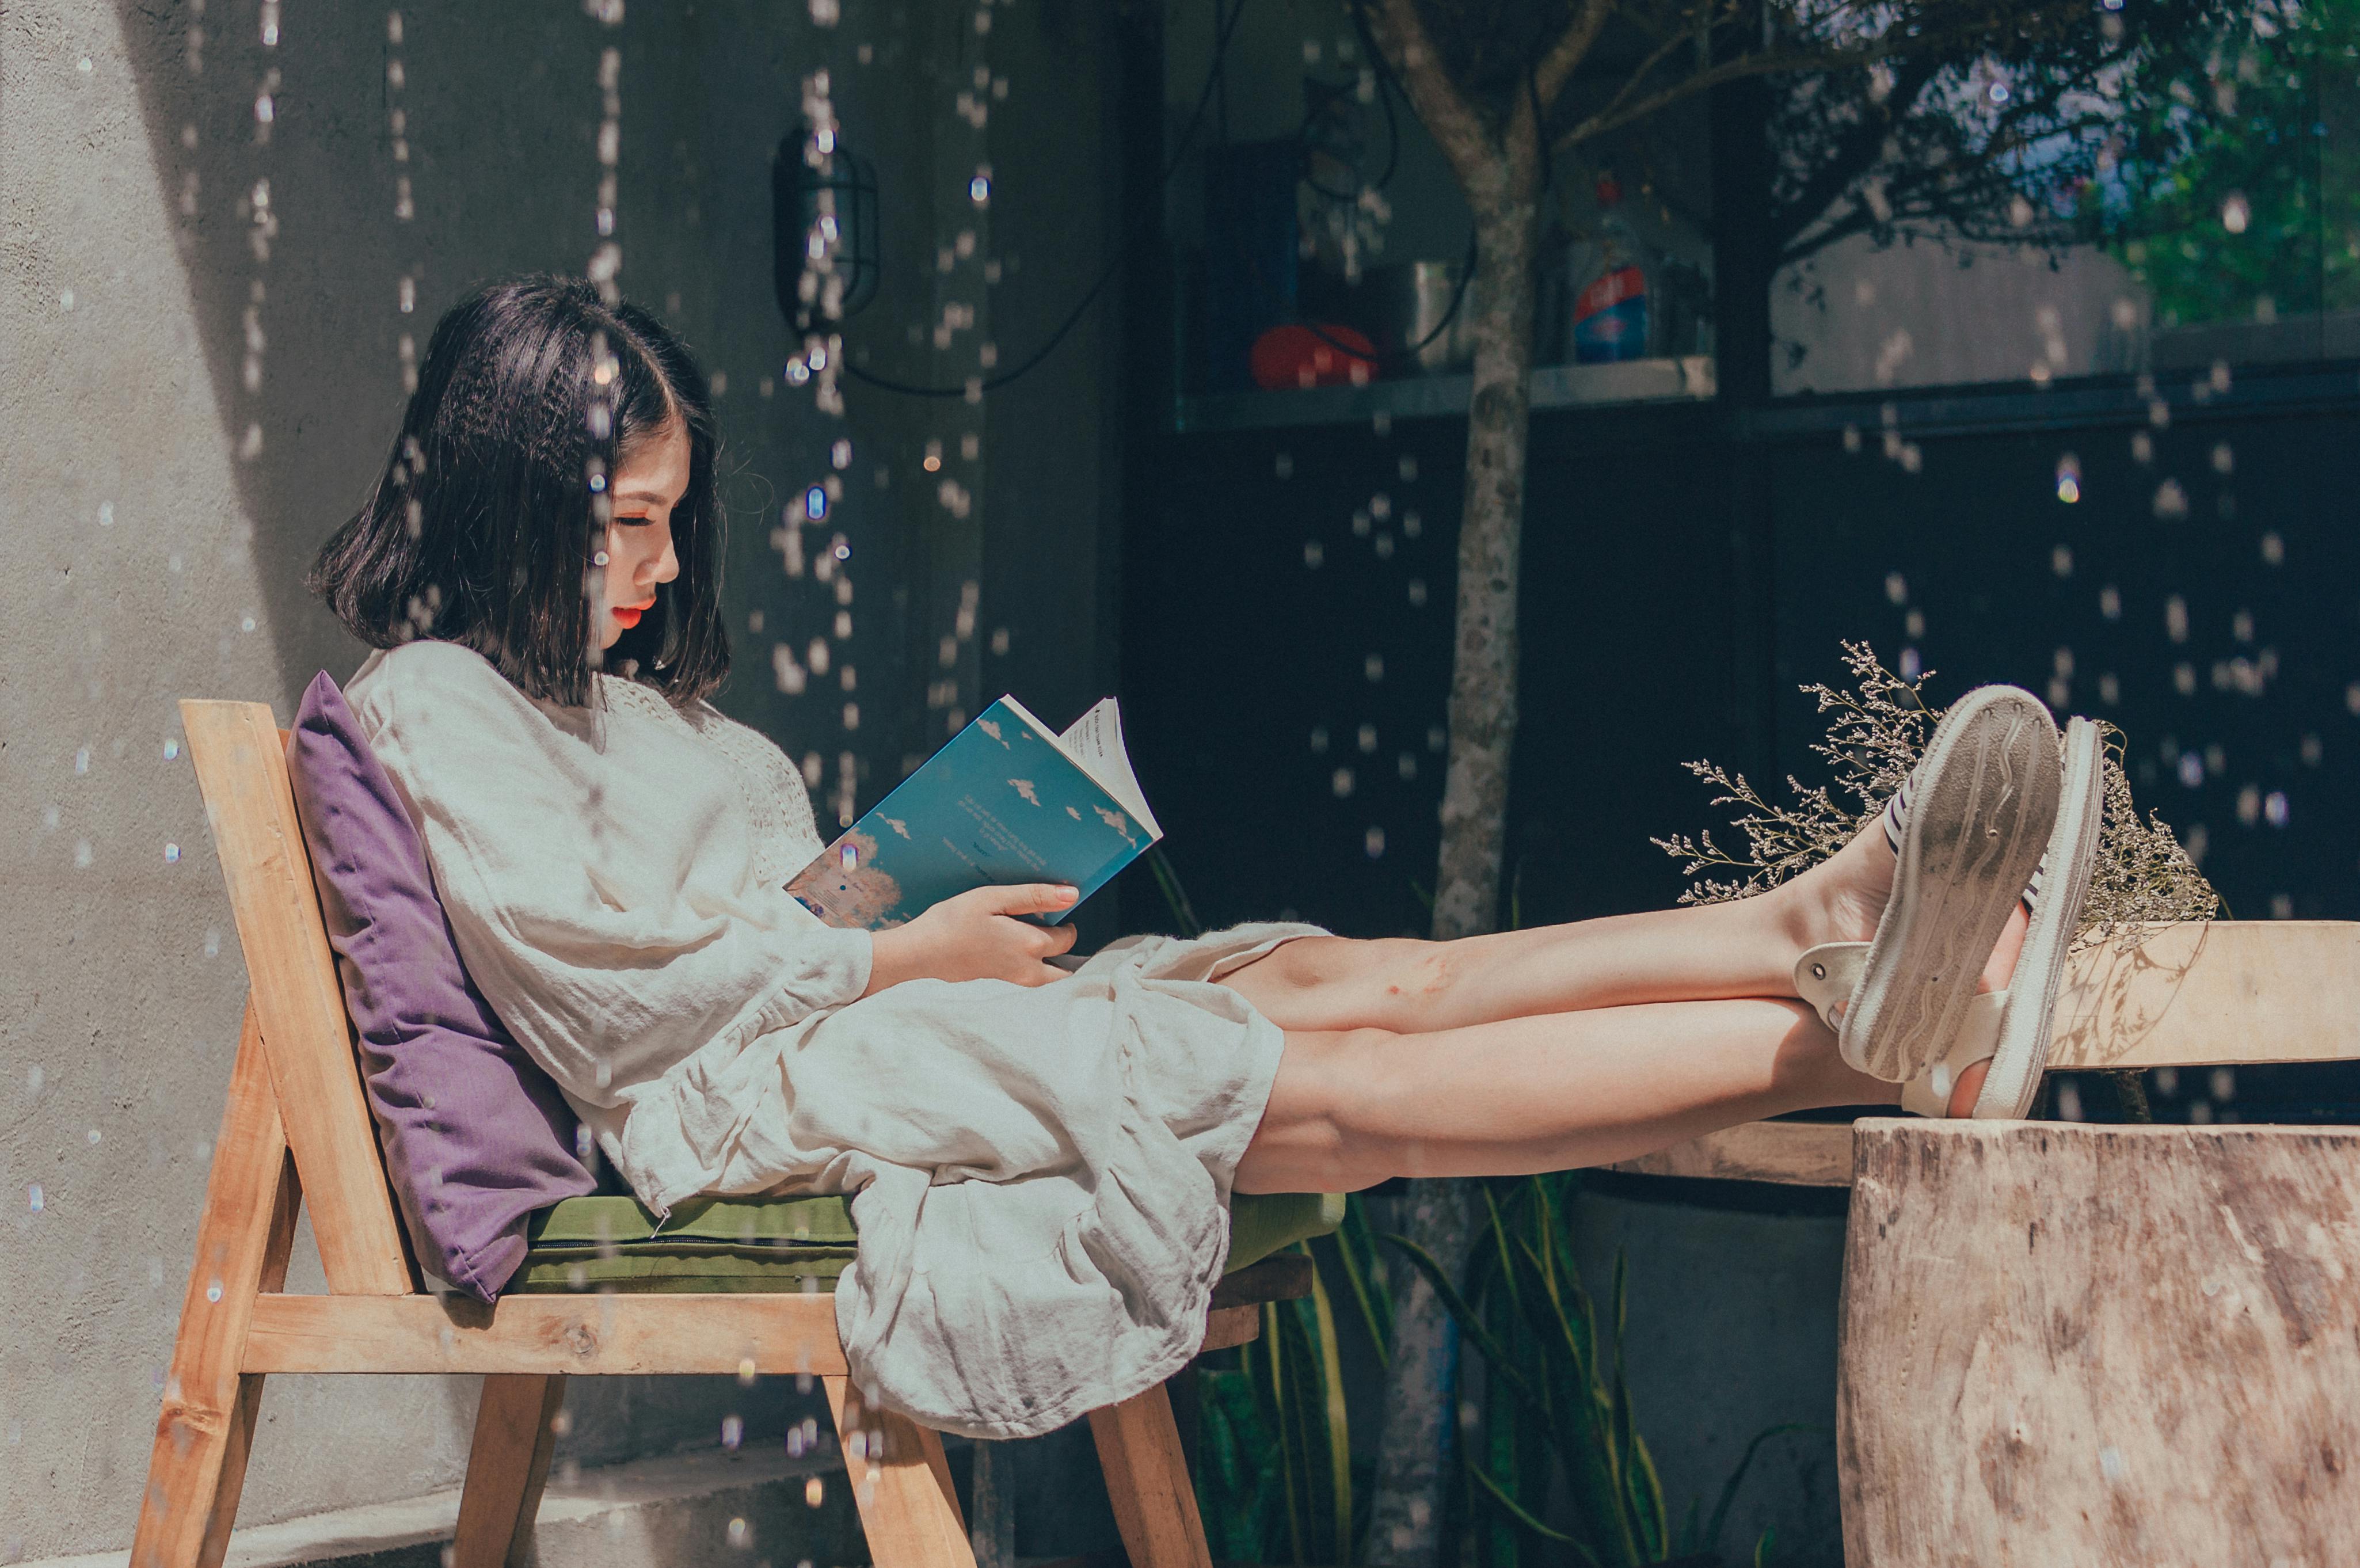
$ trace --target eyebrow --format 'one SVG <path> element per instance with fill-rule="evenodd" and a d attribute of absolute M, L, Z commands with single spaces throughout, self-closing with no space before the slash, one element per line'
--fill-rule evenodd
<path fill-rule="evenodd" d="M 617 501 L 630 500 L 644 500 L 669 503 L 669 497 L 661 490 L 636 487 L 617 491 L 614 498 Z"/>

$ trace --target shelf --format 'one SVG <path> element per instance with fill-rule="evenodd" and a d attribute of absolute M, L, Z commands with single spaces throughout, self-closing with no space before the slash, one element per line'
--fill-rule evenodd
<path fill-rule="evenodd" d="M 2159 403 L 2171 422 L 2253 417 L 2261 413 L 2343 414 L 2360 407 L 2360 361 L 2303 366 L 2260 365 L 2238 367 L 2228 391 L 2214 390 L 2209 377 L 2110 375 L 2062 380 L 2042 388 L 2025 381 L 1796 394 L 1780 397 L 1766 408 L 1743 411 L 1737 427 L 1743 438 L 1762 441 L 1821 440 L 1852 427 L 1874 442 L 1888 427 L 1912 437 L 2041 432 L 2150 424 Z"/>
<path fill-rule="evenodd" d="M 1471 375 L 1461 373 L 1378 381 L 1365 385 L 1185 397 L 1177 401 L 1175 429 L 1189 433 L 1367 422 L 1382 413 L 1398 419 L 1464 417 L 1471 397 Z M 1710 400 L 1716 394 L 1715 363 L 1710 356 L 1637 360 L 1608 365 L 1563 365 L 1540 367 L 1530 375 L 1531 406 L 1535 410 Z"/>

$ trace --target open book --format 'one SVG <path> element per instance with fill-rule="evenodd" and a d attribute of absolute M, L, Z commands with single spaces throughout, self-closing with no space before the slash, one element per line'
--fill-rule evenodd
<path fill-rule="evenodd" d="M 789 892 L 832 927 L 881 929 L 903 924 L 943 899 L 984 884 L 1060 882 L 1078 888 L 1076 905 L 1042 918 L 1055 924 L 1163 835 L 1150 812 L 1123 745 L 1118 704 L 1110 697 L 1098 702 L 1062 734 L 1051 730 L 1012 696 L 1000 697 L 786 884 Z"/>

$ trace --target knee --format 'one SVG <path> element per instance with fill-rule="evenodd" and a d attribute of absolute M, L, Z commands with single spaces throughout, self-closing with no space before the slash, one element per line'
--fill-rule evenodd
<path fill-rule="evenodd" d="M 1371 944 L 1375 960 L 1367 991 L 1373 1022 L 1398 1034 L 1421 1033 L 1436 1027 L 1436 1004 L 1450 990 L 1459 952 L 1452 943 L 1408 938 L 1382 939 Z"/>

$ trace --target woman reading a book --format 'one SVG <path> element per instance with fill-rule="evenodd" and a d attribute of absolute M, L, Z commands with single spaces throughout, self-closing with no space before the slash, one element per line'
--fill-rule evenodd
<path fill-rule="evenodd" d="M 2020 898 L 2061 816 L 2059 747 L 2045 708 L 1994 688 L 1960 703 L 1886 819 L 1827 864 L 1760 898 L 1448 942 L 1348 940 L 1293 923 L 1114 943 L 1070 972 L 1055 964 L 1076 932 L 1022 919 L 1068 905 L 1071 888 L 978 887 L 878 932 L 825 926 L 783 888 L 822 849 L 803 777 L 778 747 L 706 702 L 727 671 L 713 421 L 701 372 L 660 323 L 576 281 L 536 278 L 486 290 L 439 323 L 388 466 L 366 507 L 322 550 L 314 584 L 373 652 L 348 690 L 352 707 L 417 821 L 463 958 L 486 997 L 651 1210 L 707 1191 L 851 1193 L 860 1247 L 836 1303 L 851 1365 L 889 1403 L 934 1426 L 996 1437 L 1039 1431 L 1150 1386 L 1193 1354 L 1225 1247 L 1230 1192 L 1358 1190 L 1391 1177 L 1525 1173 L 1622 1159 L 1725 1125 L 1807 1107 L 1895 1101 L 1937 1114 L 2019 1114 L 2037 1076 L 2074 886 L 2027 916 Z"/>

